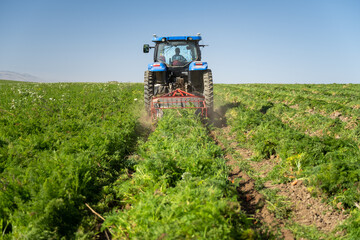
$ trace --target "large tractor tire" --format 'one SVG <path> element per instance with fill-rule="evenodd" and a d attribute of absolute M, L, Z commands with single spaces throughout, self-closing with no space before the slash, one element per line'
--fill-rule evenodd
<path fill-rule="evenodd" d="M 203 74 L 204 89 L 204 93 L 206 106 L 208 109 L 208 116 L 211 117 L 213 112 L 213 83 L 212 74 L 211 70 L 205 70 Z"/>
<path fill-rule="evenodd" d="M 149 71 L 145 71 L 144 76 L 144 99 L 145 109 L 150 116 L 151 110 L 151 101 L 154 94 L 154 85 L 153 72 Z"/>

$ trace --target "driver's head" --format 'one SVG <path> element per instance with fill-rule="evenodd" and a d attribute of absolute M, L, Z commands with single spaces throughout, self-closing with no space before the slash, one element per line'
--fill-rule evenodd
<path fill-rule="evenodd" d="M 178 54 L 180 53 L 180 49 L 178 47 L 175 49 L 175 53 Z"/>

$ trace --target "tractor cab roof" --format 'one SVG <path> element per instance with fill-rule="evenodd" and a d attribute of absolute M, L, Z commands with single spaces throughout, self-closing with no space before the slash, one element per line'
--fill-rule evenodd
<path fill-rule="evenodd" d="M 174 41 L 200 41 L 202 39 L 201 36 L 176 36 L 162 37 L 158 37 L 155 35 L 152 40 L 153 42 L 157 42 Z"/>

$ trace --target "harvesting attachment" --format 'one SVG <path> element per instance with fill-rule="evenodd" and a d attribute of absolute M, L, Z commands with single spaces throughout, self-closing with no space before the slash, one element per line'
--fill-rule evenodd
<path fill-rule="evenodd" d="M 145 108 L 149 114 L 155 119 L 162 116 L 164 109 L 192 108 L 196 109 L 196 113 L 206 117 L 213 111 L 213 86 L 212 73 L 208 66 L 207 62 L 202 61 L 200 47 L 206 46 L 198 44 L 201 39 L 200 33 L 195 36 L 185 36 L 163 37 L 157 37 L 155 34 L 153 40 L 156 46 L 150 46 L 146 43 L 143 47 L 143 52 L 148 53 L 151 48 L 154 48 L 154 62 L 149 64 L 147 70 L 144 75 L 144 98 Z"/>

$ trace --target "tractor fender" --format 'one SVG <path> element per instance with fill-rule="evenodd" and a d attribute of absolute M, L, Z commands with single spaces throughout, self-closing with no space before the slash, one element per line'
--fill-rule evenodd
<path fill-rule="evenodd" d="M 208 68 L 208 66 L 207 62 L 197 61 L 193 61 L 195 62 L 191 62 L 189 66 L 189 71 L 205 70 L 209 69 Z"/>
<path fill-rule="evenodd" d="M 164 63 L 158 62 L 154 62 L 156 63 L 152 63 L 148 64 L 148 70 L 152 72 L 161 71 L 166 71 L 166 65 Z"/>

